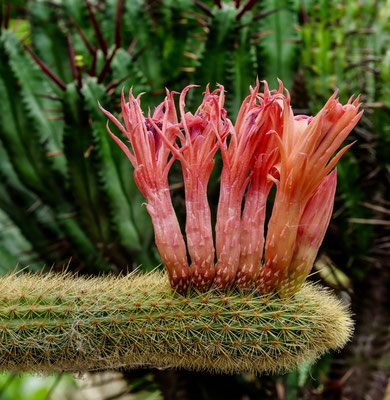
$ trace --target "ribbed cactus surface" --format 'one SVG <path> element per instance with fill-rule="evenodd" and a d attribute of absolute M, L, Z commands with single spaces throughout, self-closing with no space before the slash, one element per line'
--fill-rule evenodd
<path fill-rule="evenodd" d="M 334 296 L 319 287 L 307 284 L 292 297 L 281 299 L 275 295 L 260 295 L 256 292 L 242 293 L 235 291 L 223 293 L 214 289 L 204 293 L 192 292 L 184 296 L 173 292 L 164 273 L 154 272 L 146 275 L 131 274 L 125 277 L 85 278 L 66 275 L 51 275 L 13 274 L 0 278 L 0 369 L 17 371 L 32 370 L 41 372 L 64 371 L 81 371 L 123 367 L 131 368 L 144 366 L 172 367 L 230 373 L 247 371 L 256 372 L 289 370 L 305 361 L 314 359 L 329 349 L 342 347 L 351 335 L 351 321 L 348 311 Z"/>

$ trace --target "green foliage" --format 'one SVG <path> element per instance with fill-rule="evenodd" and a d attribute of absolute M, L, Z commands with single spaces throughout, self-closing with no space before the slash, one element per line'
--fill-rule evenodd
<path fill-rule="evenodd" d="M 277 10 L 259 21 L 259 32 L 263 34 L 259 39 L 260 51 L 258 61 L 261 73 L 261 78 L 268 81 L 271 88 L 277 87 L 276 77 L 281 79 L 287 88 L 292 87 L 292 82 L 296 64 L 298 60 L 298 47 L 296 27 L 297 21 L 297 13 L 293 1 L 275 0 L 265 2 L 266 5 L 262 11 L 268 13 Z"/>
<path fill-rule="evenodd" d="M 349 139 L 358 141 L 340 161 L 338 168 L 339 181 L 336 208 L 345 209 L 338 220 L 342 249 L 348 249 L 344 262 L 354 266 L 351 272 L 357 277 L 361 277 L 369 270 L 361 260 L 370 253 L 379 228 L 375 226 L 373 212 L 366 206 L 375 198 L 377 202 L 385 201 L 386 195 L 382 182 L 389 181 L 389 133 L 390 126 L 387 95 L 390 83 L 388 76 L 388 49 L 390 37 L 388 22 L 388 1 L 383 1 L 379 8 L 376 1 L 366 0 L 360 3 L 352 2 L 324 1 L 314 5 L 309 3 L 304 11 L 304 22 L 300 29 L 302 42 L 302 57 L 300 66 L 305 72 L 305 84 L 311 96 L 308 108 L 315 109 L 338 87 L 341 100 L 345 101 L 353 94 L 360 93 L 365 113 L 359 126 Z M 376 171 L 374 182 L 372 178 L 372 171 Z"/>
<path fill-rule="evenodd" d="M 278 5 L 254 3 L 244 9 L 235 2 L 206 3 L 202 6 L 188 0 L 175 1 L 165 0 L 152 5 L 140 0 L 119 2 L 112 0 L 101 3 L 68 0 L 60 2 L 26 2 L 26 14 L 19 20 L 12 10 L 12 26 L 21 27 L 15 35 L 3 28 L 0 47 L 1 54 L 0 105 L 4 111 L 0 117 L 0 138 L 6 150 L 8 167 L 4 169 L 8 174 L 0 200 L 1 206 L 44 262 L 61 265 L 71 258 L 80 268 L 107 269 L 109 264 L 121 269 L 147 263 L 146 269 L 159 263 L 150 247 L 153 237 L 150 220 L 140 195 L 132 179 L 132 166 L 105 131 L 105 119 L 97 107 L 98 100 L 111 110 L 118 104 L 121 88 L 149 92 L 145 99 L 149 105 L 156 105 L 164 96 L 164 86 L 177 90 L 190 83 L 197 82 L 202 89 L 192 91 L 189 97 L 190 108 L 196 105 L 206 84 L 224 83 L 227 94 L 227 107 L 235 111 L 259 72 L 264 73 L 260 66 L 266 64 L 270 75 L 273 64 L 286 67 L 276 69 L 280 78 L 288 79 L 288 68 L 295 63 L 296 55 L 288 41 L 293 30 L 292 7 L 288 5 L 275 12 L 271 8 Z M 38 211 L 31 214 L 27 224 L 23 211 L 35 203 L 39 204 Z M 275 60 L 272 55 L 275 43 L 282 36 L 285 41 Z M 268 32 L 264 41 L 256 41 L 264 19 Z M 29 33 L 27 45 L 34 54 L 28 54 L 22 46 L 23 32 Z M 48 250 L 54 237 L 62 244 L 54 254 Z M 17 210 L 12 210 L 12 202 L 8 195 L 10 190 L 19 201 Z M 209 189 L 215 193 L 218 182 L 212 181 Z M 176 175 L 172 180 L 180 182 L 181 177 Z M 262 61 L 262 53 L 269 55 Z"/>
<path fill-rule="evenodd" d="M 63 399 L 70 399 L 74 395 L 75 383 L 74 379 L 69 376 L 54 374 L 49 377 L 38 377 L 25 374 L 12 374 L 7 372 L 0 374 L 0 400 L 43 400 L 48 398 L 48 396 L 56 399 L 60 392 Z"/>

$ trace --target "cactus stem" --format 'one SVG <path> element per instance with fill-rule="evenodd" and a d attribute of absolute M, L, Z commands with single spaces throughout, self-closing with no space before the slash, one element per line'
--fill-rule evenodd
<path fill-rule="evenodd" d="M 0 278 L 0 370 L 45 372 L 60 371 L 85 371 L 117 368 L 170 367 L 226 373 L 251 372 L 281 372 L 293 369 L 303 362 L 315 359 L 327 350 L 341 348 L 350 337 L 352 324 L 348 310 L 329 292 L 317 286 L 305 284 L 301 290 L 291 297 L 280 299 L 276 294 L 262 295 L 254 291 L 244 293 L 234 290 L 224 293 L 214 289 L 201 293 L 195 290 L 183 296 L 171 290 L 166 273 L 154 272 L 147 274 L 132 274 L 122 277 L 106 277 L 88 278 L 65 274 L 56 275 L 10 274 Z"/>

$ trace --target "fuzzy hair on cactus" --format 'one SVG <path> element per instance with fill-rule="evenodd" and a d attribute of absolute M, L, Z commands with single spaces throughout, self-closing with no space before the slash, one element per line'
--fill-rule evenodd
<path fill-rule="evenodd" d="M 236 291 L 221 292 L 213 289 L 202 293 L 198 291 L 181 295 L 172 291 L 165 273 L 155 272 L 147 274 L 130 274 L 124 277 L 86 278 L 67 275 L 42 274 L 38 277 L 32 274 L 10 274 L 0 278 L 0 370 L 45 372 L 62 371 L 80 372 L 115 368 L 172 367 L 221 373 L 258 372 L 283 372 L 295 368 L 303 362 L 315 359 L 330 348 L 335 349 L 342 347 L 350 336 L 352 323 L 347 310 L 333 295 L 312 285 L 305 285 L 297 295 L 283 300 L 274 294 L 260 295 L 254 290 L 243 295 Z"/>
<path fill-rule="evenodd" d="M 283 297 L 299 290 L 311 269 L 330 220 L 336 184 L 336 172 L 331 172 L 342 155 L 351 145 L 346 146 L 333 155 L 361 117 L 358 98 L 350 100 L 343 106 L 334 94 L 315 117 L 293 114 L 289 94 L 279 80 L 279 89 L 270 91 L 266 82 L 261 93 L 259 80 L 242 104 L 235 123 L 231 122 L 224 109 L 224 90 L 222 86 L 212 92 L 207 88 L 202 102 L 194 115 L 185 111 L 185 98 L 192 85 L 185 88 L 180 95 L 178 118 L 173 94 L 168 91 L 165 101 L 157 107 L 153 115 L 145 118 L 141 111 L 139 97 L 135 99 L 131 91 L 128 104 L 122 96 L 122 112 L 126 128 L 108 111 L 103 110 L 128 139 L 132 150 L 108 129 L 111 135 L 123 150 L 135 167 L 134 176 L 138 186 L 147 199 L 147 207 L 155 228 L 156 243 L 168 272 L 173 289 L 183 293 L 191 286 L 201 291 L 208 290 L 210 286 L 223 290 L 236 286 L 241 289 L 249 289 L 254 286 L 262 293 L 278 292 Z M 168 170 L 176 159 L 180 161 L 183 172 L 186 207 L 186 247 L 169 195 Z M 207 198 L 207 183 L 214 165 L 214 157 L 219 147 L 223 163 L 220 184 L 220 192 L 215 230 L 215 258 L 209 205 Z M 267 199 L 273 185 L 276 185 L 276 196 L 267 230 L 267 238 L 264 237 Z M 187 262 L 187 249 L 191 260 Z"/>

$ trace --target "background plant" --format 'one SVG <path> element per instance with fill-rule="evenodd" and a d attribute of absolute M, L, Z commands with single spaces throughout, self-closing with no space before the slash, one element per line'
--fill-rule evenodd
<path fill-rule="evenodd" d="M 352 94 L 361 93 L 365 108 L 364 118 L 349 140 L 359 139 L 338 167 L 339 183 L 335 211 L 320 260 L 324 282 L 351 299 L 357 319 L 356 334 L 349 348 L 335 358 L 328 356 L 314 366 L 304 364 L 298 372 L 279 378 L 229 377 L 171 371 L 151 371 L 166 398 L 192 398 L 239 398 L 245 394 L 251 398 L 323 398 L 331 394 L 337 398 L 342 391 L 353 399 L 366 392 L 374 399 L 382 399 L 388 381 L 389 327 L 389 271 L 386 267 L 389 254 L 389 199 L 390 105 L 389 0 L 336 0 L 315 2 L 310 0 L 222 1 L 159 0 L 41 1 L 30 0 L 1 3 L 0 84 L 0 267 L 3 274 L 17 265 L 37 270 L 44 264 L 60 269 L 72 259 L 69 268 L 88 273 L 131 268 L 140 264 L 145 268 L 157 266 L 159 259 L 151 246 L 153 235 L 150 222 L 132 178 L 128 162 L 105 132 L 105 120 L 95 105 L 98 98 L 110 109 L 118 108 L 120 88 L 151 92 L 144 102 L 152 107 L 162 100 L 164 87 L 179 89 L 190 83 L 223 83 L 227 91 L 227 107 L 234 112 L 257 75 L 275 85 L 278 76 L 291 88 L 294 109 L 310 114 L 339 86 L 342 102 Z M 182 178 L 174 168 L 172 177 L 174 202 L 180 218 L 184 215 Z M 210 203 L 217 202 L 218 184 L 216 174 L 209 187 Z M 197 89 L 190 102 L 194 106 L 203 90 Z M 134 378 L 134 373 L 125 373 L 130 383 Z"/>

